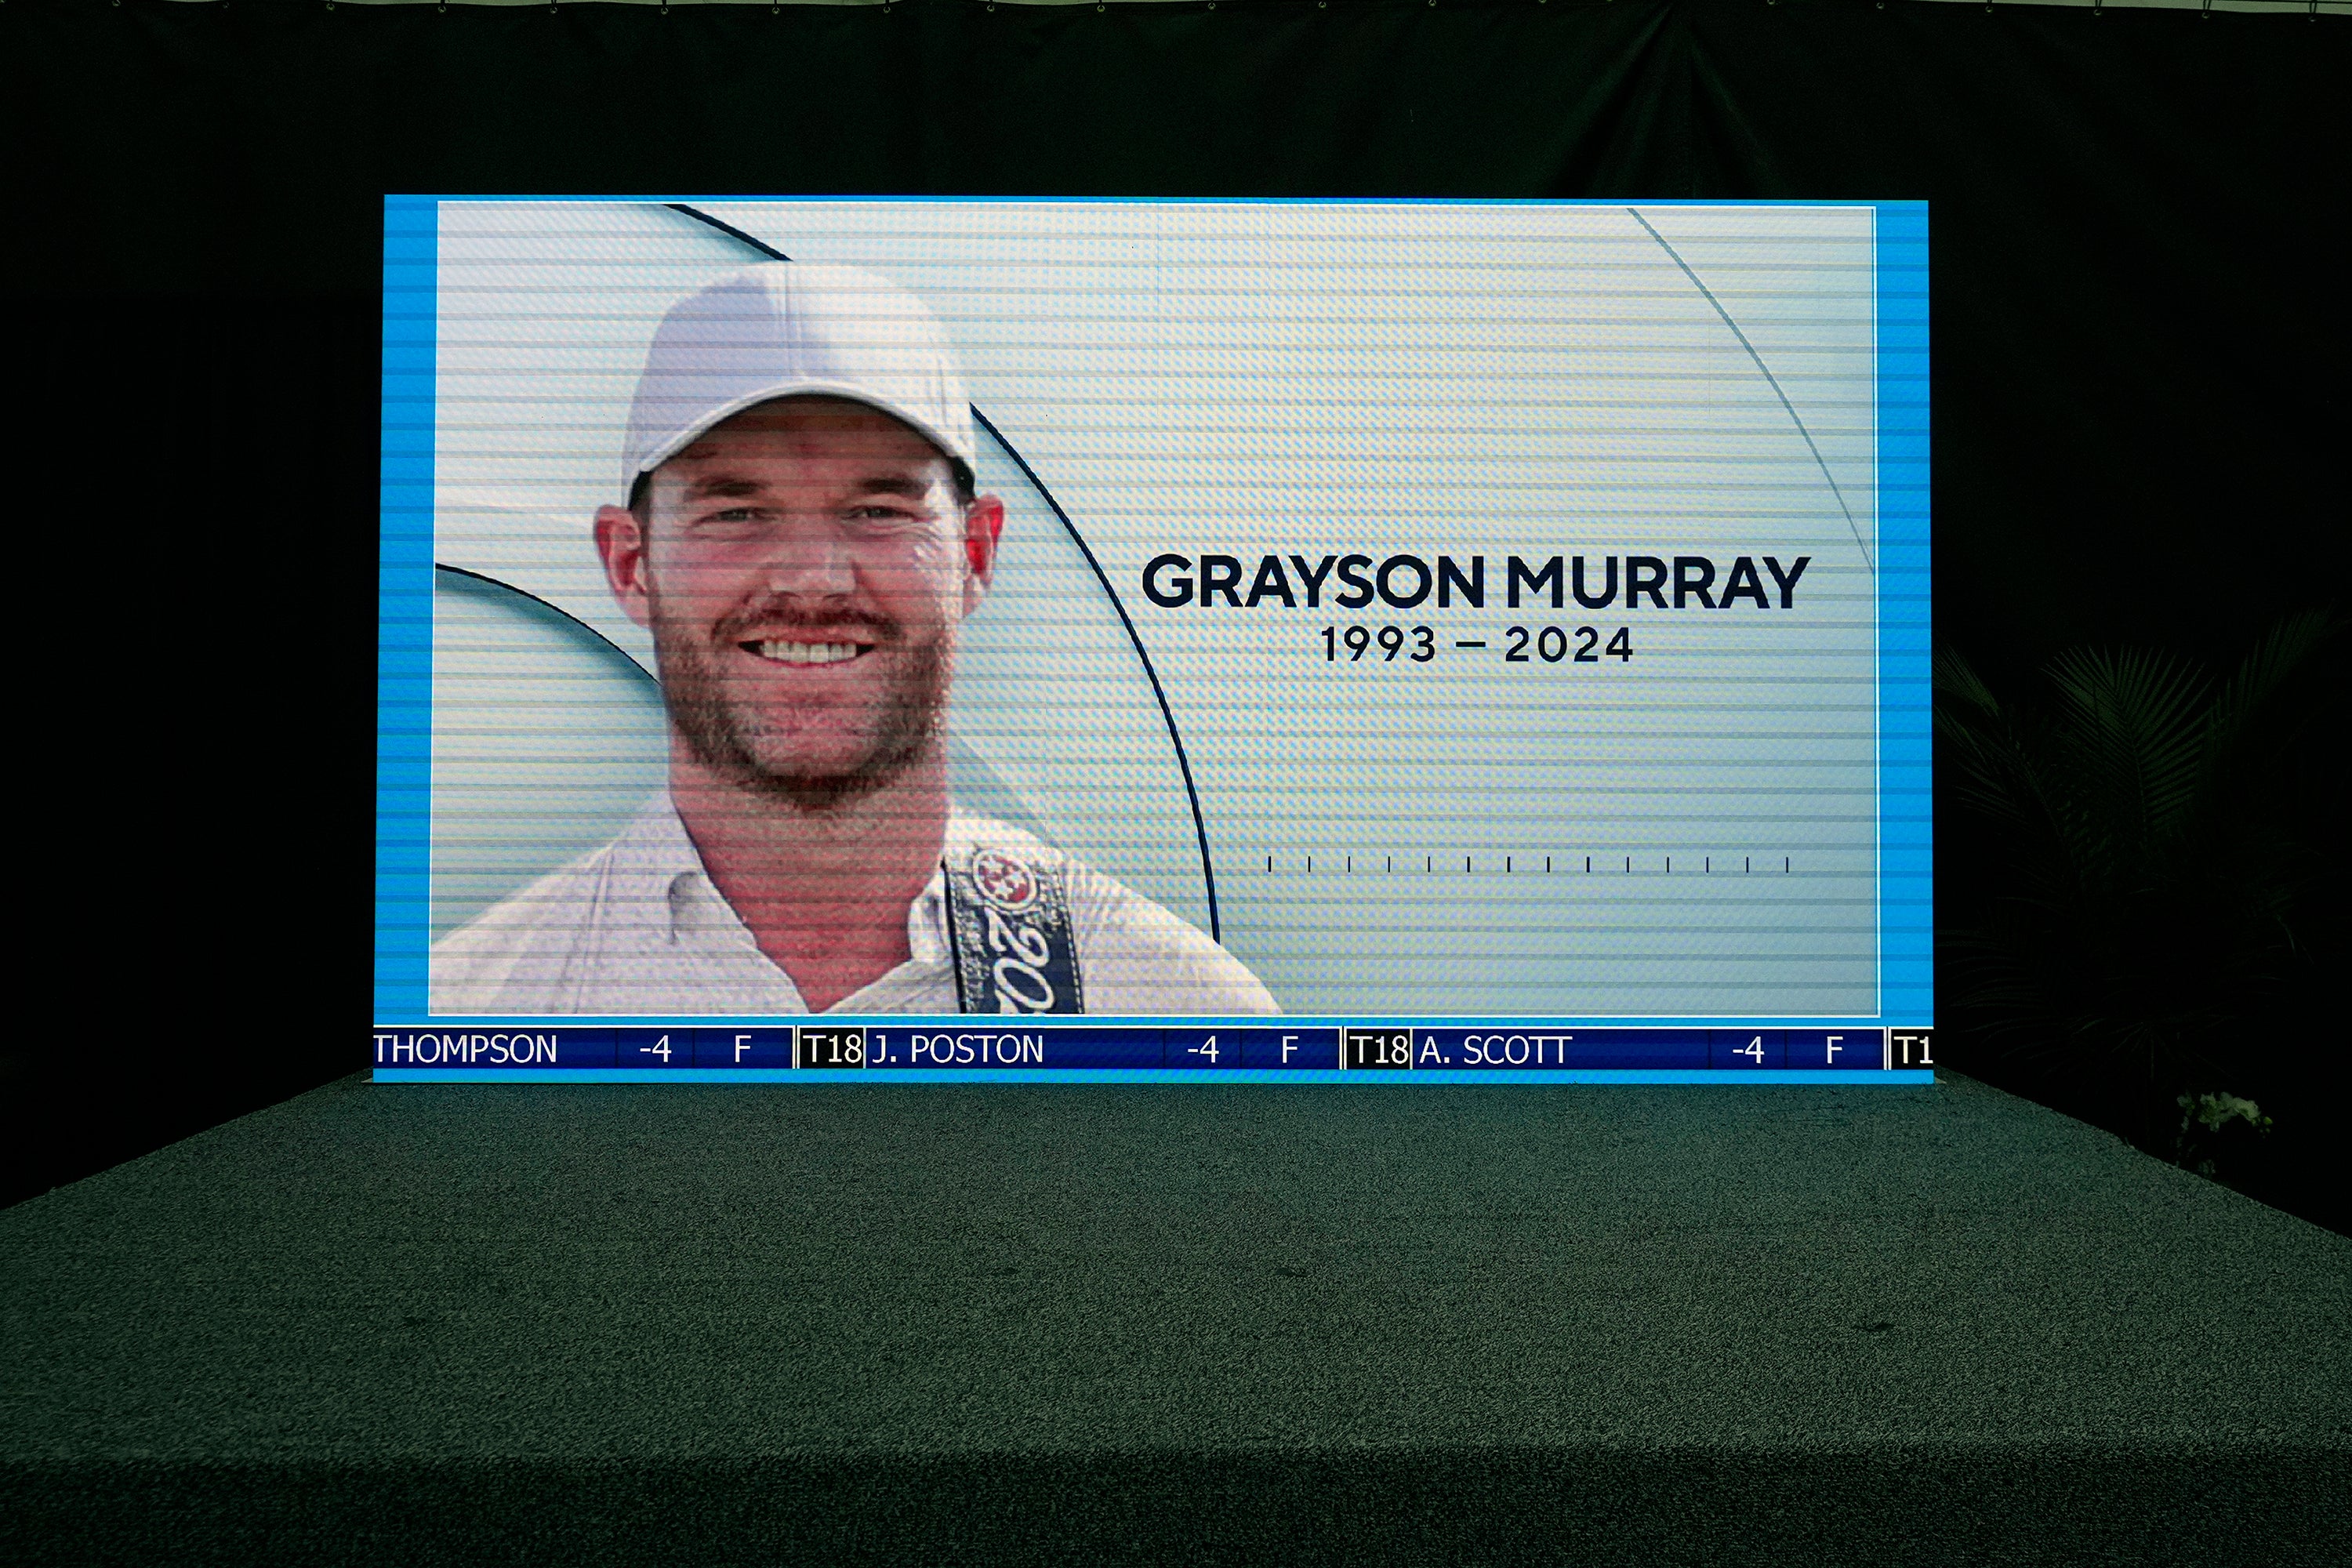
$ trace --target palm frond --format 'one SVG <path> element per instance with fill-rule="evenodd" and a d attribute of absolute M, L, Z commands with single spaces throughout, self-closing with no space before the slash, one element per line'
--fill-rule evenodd
<path fill-rule="evenodd" d="M 2039 825 L 2047 815 L 2042 784 L 2035 772 L 2035 750 L 1990 688 L 1967 661 L 1954 651 L 1938 651 L 1934 662 L 1934 722 L 1939 766 L 1948 771 L 1961 804 L 2016 826 Z"/>
<path fill-rule="evenodd" d="M 2310 969 L 2294 928 L 2310 862 L 2307 771 L 2285 765 L 2284 742 L 2329 709 L 2301 700 L 2323 688 L 2298 679 L 2345 626 L 2334 615 L 2312 612 L 2283 619 L 2221 683 L 2181 657 L 2153 651 L 2075 650 L 2046 666 L 2048 701 L 2004 702 L 1963 659 L 1947 653 L 1936 661 L 1937 762 L 1943 786 L 1994 829 L 1971 873 L 1983 880 L 1979 920 L 1939 939 L 1957 994 L 2002 1053 L 2043 1063 L 2051 1072 L 2147 1084 L 2223 1076 L 2252 1049 L 2242 1030 Z"/>
<path fill-rule="evenodd" d="M 1937 697 L 1962 706 L 1973 714 L 1987 719 L 1999 719 L 2002 708 L 1990 687 L 1959 653 L 1948 648 L 1936 651 L 1932 666 L 1933 687 Z"/>
<path fill-rule="evenodd" d="M 2280 694 L 2315 657 L 2344 630 L 2344 623 L 2330 610 L 2309 610 L 2289 615 L 2268 629 L 2222 687 L 2208 711 L 2206 746 L 2208 770 L 2218 773 L 2238 763 L 2250 736 L 2268 719 Z"/>
<path fill-rule="evenodd" d="M 2098 837 L 2105 858 L 2142 866 L 2173 839 L 2190 813 L 2203 772 L 2206 702 L 2210 682 L 2194 665 L 2169 654 L 2148 650 L 2079 650 L 2062 655 L 2049 668 L 2060 702 L 2051 738 L 2078 795 L 2082 831 Z"/>

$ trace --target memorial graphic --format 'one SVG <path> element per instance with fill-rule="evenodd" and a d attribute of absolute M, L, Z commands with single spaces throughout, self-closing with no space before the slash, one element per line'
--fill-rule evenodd
<path fill-rule="evenodd" d="M 1279 1070 L 1284 1017 L 1314 1031 L 1316 1070 L 1353 1071 L 1347 1035 L 1450 1029 L 1438 1067 L 1530 1071 L 1555 1066 L 1528 1033 L 1614 1031 L 1626 1068 L 1852 1066 L 1858 1038 L 1932 1025 L 1925 209 L 1916 204 L 1528 204 L 394 199 L 387 205 L 385 484 L 377 1021 L 384 1030 L 750 1030 L 773 1058 L 908 1050 L 915 1021 L 1073 1016 L 1156 1026 L 1165 1037 L 1112 1064 L 1175 1070 L 1181 1019 L 1220 1020 Z M 760 1031 L 814 1031 L 808 1052 Z"/>

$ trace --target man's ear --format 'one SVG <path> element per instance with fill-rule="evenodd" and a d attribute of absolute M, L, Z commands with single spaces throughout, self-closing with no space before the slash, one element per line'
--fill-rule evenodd
<path fill-rule="evenodd" d="M 634 513 L 625 508 L 605 505 L 597 510 L 593 533 L 609 587 L 617 604 L 635 625 L 649 626 L 651 614 L 648 586 L 646 530 Z"/>
<path fill-rule="evenodd" d="M 980 496 L 966 510 L 963 543 L 968 569 L 963 589 L 963 613 L 967 617 L 978 608 L 992 584 L 1005 514 L 1002 500 L 992 493 Z"/>

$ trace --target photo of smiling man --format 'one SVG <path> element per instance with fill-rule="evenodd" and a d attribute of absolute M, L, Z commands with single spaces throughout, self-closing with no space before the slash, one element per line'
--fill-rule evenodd
<path fill-rule="evenodd" d="M 653 637 L 667 722 L 667 786 L 614 842 L 497 905 L 432 949 L 431 1008 L 438 1014 L 786 1016 L 816 1013 L 1265 1014 L 1276 1010 L 1263 984 L 1204 933 L 1083 863 L 1006 825 L 961 811 L 950 796 L 945 726 L 962 621 L 981 606 L 993 581 L 1005 508 L 975 490 L 976 450 L 969 404 L 943 329 L 922 303 L 895 284 L 856 268 L 773 262 L 732 274 L 688 297 L 666 315 L 650 345 L 627 425 L 619 500 L 596 512 L 594 540 L 613 596 Z"/>

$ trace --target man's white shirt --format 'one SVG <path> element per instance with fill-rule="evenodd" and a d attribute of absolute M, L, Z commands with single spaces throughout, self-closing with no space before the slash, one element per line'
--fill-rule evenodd
<path fill-rule="evenodd" d="M 436 1014 L 805 1016 L 810 1010 L 789 975 L 761 951 L 755 938 L 711 881 L 667 794 L 654 800 L 613 843 L 529 887 L 436 943 L 431 954 L 431 1010 Z M 1277 1007 L 1257 979 L 1208 936 L 1159 905 L 1007 825 L 956 812 L 948 823 L 945 853 L 950 857 L 986 846 L 1062 868 L 1087 1012 L 1101 1015 L 1272 1014 Z M 844 1015 L 959 1011 L 944 875 L 938 868 L 906 912 L 910 959 L 827 1009 Z"/>

